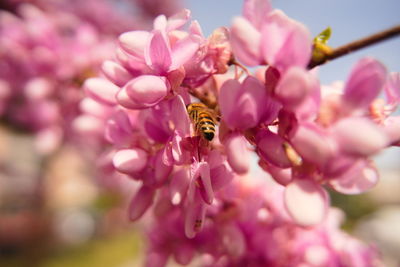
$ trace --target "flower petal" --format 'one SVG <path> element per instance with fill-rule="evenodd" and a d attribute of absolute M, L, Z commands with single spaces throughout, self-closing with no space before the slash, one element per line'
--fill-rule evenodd
<path fill-rule="evenodd" d="M 292 165 L 285 151 L 284 146 L 284 139 L 268 130 L 261 130 L 257 135 L 257 151 L 265 160 L 274 165 L 281 168 L 287 168 L 292 166 Z"/>
<path fill-rule="evenodd" d="M 103 72 L 106 76 L 109 79 L 115 84 L 118 86 L 122 86 L 128 82 L 129 80 L 133 78 L 131 74 L 123 67 L 114 61 L 107 60 L 103 62 L 102 67 L 101 67 Z"/>
<path fill-rule="evenodd" d="M 167 32 L 175 30 L 180 28 L 190 19 L 191 15 L 191 11 L 187 9 L 183 9 L 178 13 L 168 18 L 167 23 Z"/>
<path fill-rule="evenodd" d="M 85 82 L 83 86 L 85 91 L 88 96 L 101 103 L 107 105 L 112 106 L 116 104 L 116 94 L 119 92 L 120 88 L 109 81 L 105 79 L 101 78 L 90 78 L 85 81 Z"/>
<path fill-rule="evenodd" d="M 390 73 L 389 77 L 384 87 L 384 89 L 387 99 L 388 104 L 392 105 L 396 105 L 400 103 L 400 72 L 396 72 L 398 73 L 392 72 L 394 73 Z"/>
<path fill-rule="evenodd" d="M 129 219 L 132 221 L 138 220 L 147 210 L 153 203 L 154 198 L 155 194 L 155 190 L 151 188 L 146 186 L 142 186 L 136 194 L 131 201 L 129 208 Z"/>
<path fill-rule="evenodd" d="M 384 123 L 383 129 L 389 138 L 391 144 L 394 145 L 400 145 L 400 116 L 392 116 L 388 118 L 387 118 Z"/>
<path fill-rule="evenodd" d="M 190 179 L 188 170 L 187 169 L 183 167 L 174 173 L 172 176 L 171 182 L 169 187 L 170 191 L 171 201 L 173 205 L 179 205 L 185 196 L 189 185 L 189 179 Z"/>
<path fill-rule="evenodd" d="M 374 154 L 378 152 L 389 144 L 389 139 L 382 128 L 377 125 L 371 121 L 365 118 L 347 118 L 341 120 L 334 125 L 332 130 L 341 150 L 342 151 L 350 155 L 361 156 L 369 156 Z"/>
<path fill-rule="evenodd" d="M 168 88 L 165 79 L 162 77 L 151 75 L 142 75 L 132 80 L 124 86 L 126 92 L 133 102 L 146 106 L 150 107 L 156 104 L 160 101 L 166 96 L 168 92 Z"/>
<path fill-rule="evenodd" d="M 245 0 L 243 8 L 243 16 L 252 23 L 255 28 L 261 30 L 263 24 L 267 16 L 272 9 L 270 2 L 271 1 L 265 0 Z"/>
<path fill-rule="evenodd" d="M 174 70 L 180 68 L 178 67 L 182 66 L 192 58 L 198 50 L 199 48 L 199 43 L 192 38 L 188 37 L 178 41 L 174 44 L 171 57 L 172 57 L 172 63 L 170 67 L 170 70 Z"/>
<path fill-rule="evenodd" d="M 250 160 L 250 154 L 248 149 L 246 145 L 248 143 L 242 135 L 238 133 L 235 133 L 228 136 L 224 143 L 226 150 L 227 155 L 227 159 L 230 165 L 235 172 L 239 174 L 245 174 L 249 170 Z"/>
<path fill-rule="evenodd" d="M 117 93 L 116 97 L 118 104 L 119 104 L 123 107 L 127 108 L 128 109 L 143 109 L 148 107 L 149 106 L 143 103 L 138 103 L 131 99 L 129 95 L 128 96 L 128 91 L 126 87 L 124 87 Z"/>
<path fill-rule="evenodd" d="M 347 171 L 340 176 L 334 179 L 330 180 L 329 184 L 337 191 L 344 194 L 359 194 L 369 190 L 377 184 L 379 177 L 377 170 L 370 164 L 369 164 L 364 160 L 360 160 L 355 164 Z"/>
<path fill-rule="evenodd" d="M 313 181 L 296 179 L 286 186 L 285 191 L 285 201 L 286 207 L 289 213 L 296 223 L 303 226 L 312 226 L 322 222 L 326 215 L 327 211 L 328 199 L 328 195 L 324 189 L 319 185 L 314 183 Z"/>
<path fill-rule="evenodd" d="M 172 121 L 174 122 L 175 128 L 181 135 L 185 136 L 190 134 L 190 120 L 184 103 L 182 97 L 178 95 L 178 96 L 173 99 L 171 103 L 171 113 Z"/>
<path fill-rule="evenodd" d="M 246 65 L 251 66 L 256 66 L 261 64 L 262 60 L 260 56 L 260 43 L 261 35 L 257 30 L 249 21 L 242 17 L 236 17 L 233 21 L 230 33 L 230 39 L 232 47 L 233 53 L 237 59 Z"/>
<path fill-rule="evenodd" d="M 195 255 L 195 250 L 191 244 L 189 243 L 184 243 L 179 246 L 179 249 L 175 249 L 174 252 L 174 258 L 177 263 L 181 265 L 188 265 L 192 260 Z"/>
<path fill-rule="evenodd" d="M 285 108 L 289 110 L 293 110 L 301 104 L 313 91 L 316 87 L 316 82 L 312 75 L 311 75 L 305 70 L 301 68 L 297 67 L 292 67 L 286 72 L 280 80 L 275 90 L 275 97 L 281 101 Z"/>
<path fill-rule="evenodd" d="M 171 50 L 169 46 L 169 43 L 163 33 L 159 30 L 155 30 L 151 39 L 149 45 L 145 50 L 145 57 L 147 65 L 160 74 L 164 74 L 168 72 L 172 63 Z"/>
<path fill-rule="evenodd" d="M 261 32 L 261 50 L 264 58 L 267 63 L 275 67 L 282 72 L 283 72 L 291 66 L 305 67 L 308 63 L 311 56 L 311 35 L 305 26 L 289 18 L 280 10 L 274 10 L 269 14 Z"/>
<path fill-rule="evenodd" d="M 116 152 L 113 158 L 113 164 L 116 169 L 120 172 L 128 174 L 136 172 L 141 172 L 139 171 L 143 170 L 147 163 L 147 153 L 143 150 L 139 148 L 135 148 L 131 149 L 123 149 Z"/>
<path fill-rule="evenodd" d="M 200 162 L 198 168 L 198 174 L 196 174 L 195 173 L 195 177 L 198 175 L 200 176 L 201 185 L 199 190 L 203 199 L 206 203 L 211 205 L 213 201 L 214 197 L 214 194 L 211 182 L 210 173 L 210 169 L 208 163 L 204 162 Z"/>
<path fill-rule="evenodd" d="M 191 238 L 193 238 L 196 234 L 196 233 L 200 232 L 203 227 L 204 223 L 206 210 L 206 206 L 204 202 L 200 201 L 200 197 L 197 192 L 197 196 L 195 196 L 194 201 L 189 203 L 189 204 L 186 210 L 185 223 L 185 233 L 186 237 Z"/>
<path fill-rule="evenodd" d="M 225 82 L 224 82 L 220 90 L 219 101 L 219 105 L 221 110 L 222 118 L 225 121 L 229 124 L 231 124 L 235 117 L 231 115 L 234 114 L 236 110 L 237 98 L 241 85 L 237 80 L 232 79 Z"/>
<path fill-rule="evenodd" d="M 172 170 L 173 166 L 168 165 L 163 162 L 163 151 L 159 151 L 156 155 L 155 157 L 154 176 L 153 175 L 155 182 L 156 180 L 157 185 L 163 185 L 169 176 Z"/>
<path fill-rule="evenodd" d="M 314 124 L 308 123 L 299 124 L 292 137 L 291 143 L 297 152 L 305 159 L 313 163 L 322 168 L 334 155 L 336 151 L 336 144 L 325 131 Z"/>
<path fill-rule="evenodd" d="M 370 104 L 379 94 L 384 84 L 386 77 L 386 69 L 381 63 L 374 59 L 370 58 L 363 58 L 354 66 L 350 75 L 346 83 L 343 96 L 343 100 L 346 106 L 351 109 L 367 108 Z"/>
<path fill-rule="evenodd" d="M 233 173 L 227 169 L 228 168 L 224 165 L 219 165 L 219 166 L 212 168 L 210 172 L 211 176 L 212 187 L 214 191 L 217 191 L 230 183 L 234 177 Z"/>
<path fill-rule="evenodd" d="M 144 56 L 144 51 L 147 44 L 151 35 L 149 32 L 145 31 L 129 31 L 131 32 L 126 32 L 120 35 L 119 38 L 119 43 L 122 48 L 127 52 L 132 55 L 136 57 L 143 58 Z"/>

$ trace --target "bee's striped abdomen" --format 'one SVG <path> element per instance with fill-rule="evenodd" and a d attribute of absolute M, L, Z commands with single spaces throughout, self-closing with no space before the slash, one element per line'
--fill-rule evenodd
<path fill-rule="evenodd" d="M 214 138 L 215 134 L 215 121 L 213 117 L 212 113 L 204 104 L 200 103 L 192 103 L 187 106 L 187 109 L 189 116 L 193 122 L 194 123 L 196 132 L 201 133 L 204 138 L 209 141 L 210 141 Z"/>

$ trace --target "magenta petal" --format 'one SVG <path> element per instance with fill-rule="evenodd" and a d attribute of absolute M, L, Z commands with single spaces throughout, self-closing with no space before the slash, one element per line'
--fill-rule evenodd
<path fill-rule="evenodd" d="M 211 176 L 211 180 L 213 191 L 217 191 L 230 183 L 234 177 L 233 173 L 230 170 L 229 171 L 225 165 L 219 165 L 219 166 L 212 168 L 210 172 Z"/>
<path fill-rule="evenodd" d="M 146 212 L 148 208 L 152 205 L 155 193 L 154 189 L 150 188 L 146 186 L 142 186 L 136 194 L 131 201 L 129 208 L 129 218 L 132 222 L 138 219 Z"/>
<path fill-rule="evenodd" d="M 102 70 L 105 75 L 109 79 L 115 84 L 119 86 L 123 86 L 125 84 L 131 79 L 132 79 L 132 75 L 123 67 L 114 61 L 107 60 L 103 62 L 102 66 Z"/>
<path fill-rule="evenodd" d="M 91 98 L 83 98 L 79 105 L 80 110 L 85 114 L 91 115 L 99 118 L 103 118 L 108 117 L 110 113 L 113 108 L 111 107 L 105 106 Z"/>
<path fill-rule="evenodd" d="M 165 31 L 167 27 L 167 19 L 165 15 L 162 14 L 158 16 L 154 19 L 153 26 L 153 28 L 156 30 Z"/>
<path fill-rule="evenodd" d="M 231 28 L 230 37 L 232 49 L 235 56 L 238 60 L 249 66 L 255 66 L 259 65 L 262 61 L 260 57 L 260 43 L 261 35 L 253 25 L 248 21 L 244 18 L 240 17 L 236 17 L 233 21 L 232 27 Z"/>
<path fill-rule="evenodd" d="M 105 125 L 104 126 L 104 121 L 96 117 L 89 115 L 81 115 L 74 120 L 73 125 L 74 130 L 75 130 L 82 134 L 93 135 L 97 135 L 101 136 L 103 133 Z"/>
<path fill-rule="evenodd" d="M 268 14 L 272 9 L 270 2 L 271 1 L 265 0 L 245 0 L 243 8 L 243 16 L 252 23 L 255 28 L 261 30 L 261 28 Z"/>
<path fill-rule="evenodd" d="M 351 73 L 346 83 L 344 91 L 343 99 L 348 108 L 354 109 L 361 108 L 367 108 L 372 101 L 378 96 L 384 84 L 386 77 L 386 70 L 384 66 L 379 62 L 374 59 L 370 58 L 364 58 L 357 63 L 353 68 Z"/>
<path fill-rule="evenodd" d="M 226 150 L 227 155 L 227 159 L 230 165 L 235 172 L 239 174 L 244 174 L 248 171 L 250 163 L 250 155 L 249 150 L 247 147 L 247 142 L 245 138 L 239 133 L 235 133 L 228 136 L 224 143 Z"/>
<path fill-rule="evenodd" d="M 390 141 L 390 144 L 395 145 L 400 145 L 400 116 L 391 116 L 385 120 L 383 128 L 384 132 L 386 133 Z"/>
<path fill-rule="evenodd" d="M 189 202 L 189 204 L 186 210 L 185 223 L 185 233 L 186 237 L 191 238 L 193 238 L 202 228 L 204 224 L 206 209 L 206 205 L 200 200 L 200 196 L 195 196 L 195 198 L 193 202 Z"/>
<path fill-rule="evenodd" d="M 119 42 L 122 48 L 127 52 L 135 57 L 144 58 L 144 50 L 146 46 L 148 43 L 150 36 L 151 36 L 149 32 L 145 31 L 133 31 L 129 32 L 126 32 L 120 35 L 119 38 Z"/>
<path fill-rule="evenodd" d="M 297 179 L 288 184 L 285 189 L 285 201 L 286 207 L 289 213 L 296 223 L 303 226 L 312 226 L 317 224 L 323 221 L 327 212 L 328 199 L 328 195 L 324 189 L 319 185 L 312 181 L 306 180 L 299 180 Z"/>
<path fill-rule="evenodd" d="M 230 125 L 234 128 L 244 130 L 256 126 L 258 122 L 259 118 L 258 108 L 257 104 L 257 100 L 249 93 L 242 93 L 237 100 L 237 110 L 235 110 L 236 115 L 231 117 L 232 119 Z"/>
<path fill-rule="evenodd" d="M 146 106 L 150 107 L 156 104 L 160 101 L 166 96 L 168 92 L 168 88 L 165 79 L 161 77 L 152 75 L 142 75 L 132 80 L 124 86 L 123 90 L 124 89 L 133 102 Z"/>
<path fill-rule="evenodd" d="M 172 146 L 170 145 L 166 145 L 162 153 L 162 160 L 165 165 L 172 166 L 174 164 L 174 160 L 172 154 Z"/>
<path fill-rule="evenodd" d="M 355 164 L 347 171 L 340 176 L 334 179 L 330 180 L 329 184 L 337 191 L 344 194 L 359 194 L 369 190 L 377 184 L 379 177 L 377 170 L 369 164 L 364 160 L 360 160 Z"/>
<path fill-rule="evenodd" d="M 123 146 L 125 144 L 127 144 L 132 137 L 132 132 L 133 130 L 132 125 L 127 113 L 123 110 L 117 110 L 113 115 L 107 122 L 105 132 L 105 137 L 110 143 Z"/>
<path fill-rule="evenodd" d="M 189 117 L 184 103 L 182 97 L 178 95 L 172 100 L 171 105 L 171 114 L 172 120 L 175 126 L 175 128 L 181 135 L 185 136 L 190 134 L 190 128 L 191 126 Z"/>
<path fill-rule="evenodd" d="M 188 189 L 190 179 L 188 170 L 185 168 L 181 168 L 173 174 L 169 188 L 170 190 L 171 201 L 173 205 L 179 205 L 184 197 L 185 197 L 187 189 Z"/>
<path fill-rule="evenodd" d="M 128 88 L 124 87 L 117 93 L 116 97 L 118 104 L 119 104 L 123 107 L 127 108 L 128 109 L 143 109 L 149 107 L 143 103 L 138 103 L 132 100 L 128 94 L 127 89 Z"/>
<path fill-rule="evenodd" d="M 261 130 L 257 135 L 257 150 L 261 156 L 268 162 L 278 167 L 283 168 L 287 168 L 292 166 L 292 165 L 287 156 L 284 147 L 284 139 L 268 130 Z"/>
<path fill-rule="evenodd" d="M 222 119 L 231 127 L 232 127 L 235 119 L 234 116 L 237 106 L 237 96 L 239 93 L 241 85 L 237 80 L 231 79 L 233 80 L 227 80 L 222 86 L 220 90 L 219 100 L 220 110 L 221 108 Z"/>
<path fill-rule="evenodd" d="M 85 82 L 83 86 L 87 95 L 97 101 L 103 104 L 107 105 L 112 106 L 116 104 L 116 95 L 120 89 L 120 88 L 109 81 L 102 78 L 90 78 L 85 81 Z"/>
<path fill-rule="evenodd" d="M 400 101 L 400 73 L 398 72 L 396 73 L 392 72 L 394 73 L 390 73 L 389 77 L 384 87 L 384 90 L 387 98 L 387 102 L 392 105 L 397 105 Z"/>
<path fill-rule="evenodd" d="M 164 34 L 161 31 L 157 30 L 153 32 L 153 36 L 151 39 L 149 47 L 145 51 L 145 56 L 146 62 L 152 69 L 156 71 L 160 74 L 164 74 L 169 71 L 172 61 L 171 54 L 171 50 Z"/>
<path fill-rule="evenodd" d="M 261 118 L 261 116 L 266 117 L 266 112 L 270 112 L 274 113 L 274 105 L 267 96 L 265 85 L 254 77 L 250 76 L 243 81 L 241 90 L 243 95 L 245 94 L 249 94 L 256 104 L 258 106 L 254 110 L 254 122 L 248 122 L 249 125 L 246 127 L 250 128 L 253 127 L 252 123 L 257 124 Z M 239 98 L 240 100 L 240 95 Z"/>
<path fill-rule="evenodd" d="M 239 258 L 239 257 L 243 256 L 243 254 L 247 252 L 246 249 L 246 245 L 247 241 L 244 234 L 239 226 L 236 226 L 236 224 L 229 224 L 224 226 L 222 230 L 223 234 L 223 243 L 224 245 L 227 249 L 230 256 Z"/>
<path fill-rule="evenodd" d="M 135 148 L 133 149 L 124 149 L 120 150 L 114 155 L 113 159 L 113 163 L 116 169 L 120 172 L 130 174 L 128 173 L 138 172 L 142 170 L 143 170 L 147 163 L 147 153 L 143 150 L 139 148 Z"/>
<path fill-rule="evenodd" d="M 281 101 L 285 108 L 289 110 L 293 110 L 301 104 L 309 95 L 315 88 L 315 79 L 306 70 L 296 67 L 292 67 L 285 73 L 279 82 L 275 90 L 275 97 Z"/>
<path fill-rule="evenodd" d="M 329 134 L 315 124 L 307 123 L 303 123 L 298 126 L 291 139 L 291 143 L 297 152 L 305 159 L 315 164 L 321 168 L 333 157 L 337 150 L 336 143 L 330 138 Z"/>
<path fill-rule="evenodd" d="M 146 257 L 145 267 L 164 267 L 168 264 L 167 263 L 169 257 L 169 255 L 168 253 L 164 251 L 160 252 L 156 252 L 152 251 L 153 252 L 148 253 Z"/>
<path fill-rule="evenodd" d="M 172 50 L 172 64 L 170 67 L 170 71 L 173 70 L 177 69 L 181 66 L 182 66 L 192 58 L 198 50 L 199 48 L 199 43 L 190 37 L 183 39 L 176 42 Z"/>
<path fill-rule="evenodd" d="M 154 174 L 154 178 L 158 185 L 162 185 L 167 179 L 169 176 L 171 172 L 173 167 L 164 163 L 163 160 L 163 153 L 164 152 L 160 151 L 156 154 L 155 159 Z"/>
<path fill-rule="evenodd" d="M 262 35 L 261 40 L 261 51 L 267 63 L 277 68 L 283 72 L 291 66 L 305 67 L 308 63 L 311 56 L 311 35 L 305 26 L 289 18 L 280 10 L 274 10 L 269 14 L 261 32 Z"/>
<path fill-rule="evenodd" d="M 293 177 L 292 174 L 292 168 L 282 168 L 276 167 L 273 165 L 268 165 L 267 170 L 268 172 L 276 182 L 280 184 L 285 186 L 291 182 Z"/>
<path fill-rule="evenodd" d="M 195 35 L 202 37 L 204 36 L 202 32 L 202 30 L 200 25 L 198 21 L 197 20 L 193 20 L 190 24 L 189 29 L 189 33 Z"/>
<path fill-rule="evenodd" d="M 174 161 L 174 164 L 179 165 L 181 165 L 188 161 L 190 157 L 190 152 L 182 147 L 182 145 L 184 141 L 183 137 L 177 132 L 174 132 L 171 145 L 171 151 L 172 157 Z"/>
<path fill-rule="evenodd" d="M 177 263 L 183 265 L 188 265 L 192 260 L 195 255 L 195 251 L 193 247 L 189 244 L 181 244 L 179 247 L 179 249 L 175 249 L 174 254 L 174 258 Z"/>
<path fill-rule="evenodd" d="M 341 150 L 342 151 L 350 155 L 361 156 L 369 156 L 374 154 L 378 152 L 389 144 L 389 139 L 382 128 L 377 125 L 371 121 L 365 118 L 359 118 L 349 118 L 343 119 L 336 123 L 333 127 L 333 133 L 338 143 Z"/>
<path fill-rule="evenodd" d="M 203 199 L 206 203 L 211 205 L 213 201 L 214 197 L 214 194 L 211 182 L 210 175 L 210 169 L 208 163 L 204 162 L 200 162 L 198 168 L 198 174 L 201 182 L 200 191 L 201 195 Z"/>
<path fill-rule="evenodd" d="M 220 91 L 219 102 L 221 109 L 222 118 L 231 129 L 247 129 L 257 125 L 264 111 L 265 106 L 263 106 L 267 100 L 265 89 L 261 82 L 250 76 L 243 81 L 242 85 L 235 80 L 227 80 L 222 86 Z"/>
<path fill-rule="evenodd" d="M 191 14 L 190 10 L 186 9 L 183 9 L 183 10 L 176 14 L 168 18 L 167 23 L 167 29 L 166 27 L 167 32 L 175 30 L 180 28 L 190 19 L 191 15 Z"/>

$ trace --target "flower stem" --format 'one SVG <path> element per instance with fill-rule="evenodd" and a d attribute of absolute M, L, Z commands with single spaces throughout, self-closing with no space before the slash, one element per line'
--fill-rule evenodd
<path fill-rule="evenodd" d="M 396 25 L 396 26 L 369 36 L 360 39 L 341 46 L 333 49 L 322 58 L 316 61 L 315 60 L 311 60 L 308 66 L 309 70 L 315 67 L 323 64 L 331 60 L 335 59 L 371 45 L 382 41 L 387 40 L 400 34 L 400 25 Z"/>

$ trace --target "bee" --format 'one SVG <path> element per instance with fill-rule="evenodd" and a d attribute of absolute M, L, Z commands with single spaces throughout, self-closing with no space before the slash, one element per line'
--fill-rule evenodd
<path fill-rule="evenodd" d="M 215 128 L 217 121 L 215 114 L 214 116 L 214 111 L 210 110 L 207 106 L 202 103 L 192 103 L 187 106 L 187 111 L 189 116 L 194 124 L 196 133 L 201 133 L 203 138 L 211 142 L 215 135 Z"/>

